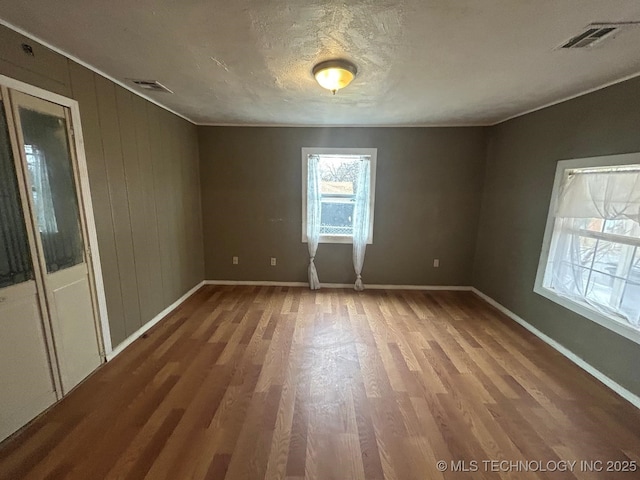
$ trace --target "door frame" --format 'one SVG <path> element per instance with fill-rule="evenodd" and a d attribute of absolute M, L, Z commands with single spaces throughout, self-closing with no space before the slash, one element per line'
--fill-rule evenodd
<path fill-rule="evenodd" d="M 70 120 L 71 136 L 75 150 L 75 167 L 73 172 L 77 174 L 76 183 L 79 187 L 80 207 L 80 215 L 84 216 L 86 241 L 85 250 L 89 271 L 90 285 L 94 299 L 96 315 L 95 324 L 100 356 L 104 364 L 108 355 L 113 350 L 111 341 L 106 300 L 93 207 L 82 131 L 79 104 L 76 100 L 45 90 L 0 74 L 0 85 L 68 108 L 71 116 Z"/>

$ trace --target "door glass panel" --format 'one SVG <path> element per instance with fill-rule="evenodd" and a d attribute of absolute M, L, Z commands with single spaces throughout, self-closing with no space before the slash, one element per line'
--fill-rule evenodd
<path fill-rule="evenodd" d="M 15 166 L 8 133 L 8 129 L 2 101 L 0 99 L 0 289 L 29 280 L 34 278 L 27 234 L 15 169 Z"/>
<path fill-rule="evenodd" d="M 52 115 L 21 107 L 19 112 L 24 141 L 24 147 L 31 184 L 31 192 L 37 222 L 42 241 L 47 270 L 50 273 L 84 262 L 84 248 L 80 226 L 79 211 L 67 134 L 65 119 Z"/>

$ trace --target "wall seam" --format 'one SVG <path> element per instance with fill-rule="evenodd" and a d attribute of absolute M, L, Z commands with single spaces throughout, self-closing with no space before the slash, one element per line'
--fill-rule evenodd
<path fill-rule="evenodd" d="M 109 205 L 111 232 L 113 240 L 115 259 L 115 266 L 118 276 L 118 280 L 120 277 L 119 256 L 118 252 L 115 231 L 115 225 L 113 209 L 112 194 L 111 190 L 109 187 L 109 177 L 108 170 L 106 167 L 106 154 L 104 148 L 104 139 L 102 135 L 100 135 L 100 142 L 102 153 L 102 166 L 104 170 L 104 177 L 107 182 L 106 189 L 109 201 Z M 100 104 L 97 87 L 96 77 L 96 73 L 92 72 L 93 83 L 95 99 L 96 99 L 96 115 L 98 126 L 98 130 L 102 133 L 102 124 L 100 112 Z M 126 333 L 126 324 L 124 314 L 124 301 L 122 289 L 122 283 L 118 281 L 118 288 L 120 292 L 120 302 L 122 309 L 122 315 L 120 319 L 122 323 L 123 329 Z M 110 314 L 109 319 L 114 318 Z"/>
<path fill-rule="evenodd" d="M 480 196 L 480 205 L 476 231 L 476 235 L 474 243 L 474 253 L 471 265 L 471 285 L 474 287 L 478 287 L 477 282 L 477 263 L 480 255 L 479 251 L 480 241 L 481 227 L 483 224 L 483 219 L 485 215 L 484 208 L 486 197 L 489 163 L 493 142 L 493 126 L 483 128 L 484 136 L 484 163 L 482 185 Z"/>
<path fill-rule="evenodd" d="M 138 265 L 133 232 L 134 224 L 133 226 L 131 207 L 132 209 L 129 181 L 127 171 L 122 133 L 121 114 L 120 109 L 121 105 L 118 99 L 117 89 L 114 87 L 117 117 L 118 129 L 120 140 L 120 147 L 122 159 L 123 172 L 125 184 L 125 190 L 127 193 L 127 210 L 129 219 L 130 231 L 130 242 L 133 255 L 133 270 L 135 277 L 135 283 L 137 292 L 136 296 L 137 300 L 139 316 L 139 325 L 143 325 L 142 314 L 142 306 L 140 300 L 140 286 L 138 272 Z M 132 122 L 134 126 L 134 134 L 135 132 L 135 119 L 133 113 L 133 104 L 130 98 L 129 103 Z M 136 139 L 135 160 L 139 171 L 139 161 L 137 147 L 137 137 Z M 128 96 L 131 93 L 127 92 Z"/>

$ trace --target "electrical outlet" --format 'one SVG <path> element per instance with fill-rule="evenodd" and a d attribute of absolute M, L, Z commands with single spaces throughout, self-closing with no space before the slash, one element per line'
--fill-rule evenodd
<path fill-rule="evenodd" d="M 272 266 L 276 266 L 277 262 L 276 257 L 271 257 L 270 261 L 270 265 Z"/>
<path fill-rule="evenodd" d="M 237 265 L 239 263 L 239 259 L 238 256 L 233 256 L 232 259 L 232 264 Z"/>
<path fill-rule="evenodd" d="M 439 266 L 439 259 L 434 259 L 433 264 L 434 268 L 438 268 Z"/>

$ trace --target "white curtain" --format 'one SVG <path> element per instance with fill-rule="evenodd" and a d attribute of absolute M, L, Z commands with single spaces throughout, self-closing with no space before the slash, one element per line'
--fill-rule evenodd
<path fill-rule="evenodd" d="M 640 326 L 640 302 L 632 300 L 640 294 L 640 286 L 636 285 L 635 275 L 640 275 L 640 253 L 636 253 L 633 242 L 613 242 L 607 233 L 624 237 L 640 238 L 640 170 L 630 170 L 590 171 L 574 173 L 565 179 L 560 191 L 555 213 L 556 219 L 549 259 L 551 270 L 549 282 L 552 289 L 565 296 L 585 302 L 601 312 L 624 318 L 633 325 Z M 599 235 L 604 220 L 609 220 L 605 229 L 605 236 Z"/>
<path fill-rule="evenodd" d="M 630 169 L 615 171 L 596 171 L 581 173 L 575 173 L 567 178 L 561 190 L 560 197 L 557 205 L 556 216 L 566 218 L 601 218 L 610 220 L 628 218 L 640 223 L 640 171 Z"/>
<path fill-rule="evenodd" d="M 58 229 L 47 167 L 46 160 L 42 152 L 30 145 L 25 145 L 25 150 L 27 159 L 27 163 L 33 190 L 32 194 L 38 222 L 39 230 L 44 233 L 57 233 Z"/>
<path fill-rule="evenodd" d="M 308 268 L 309 286 L 311 290 L 316 290 L 320 289 L 320 285 L 314 261 L 319 242 L 321 225 L 321 201 L 320 180 L 319 157 L 311 154 L 308 158 L 307 187 L 307 221 L 306 230 L 308 247 L 310 259 Z"/>
<path fill-rule="evenodd" d="M 364 262 L 367 242 L 369 234 L 370 214 L 370 206 L 369 202 L 370 194 L 370 160 L 367 158 L 362 158 L 360 164 L 356 185 L 355 200 L 353 219 L 353 260 L 356 277 L 354 288 L 357 292 L 364 290 L 364 286 L 361 275 Z"/>

